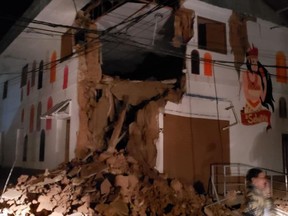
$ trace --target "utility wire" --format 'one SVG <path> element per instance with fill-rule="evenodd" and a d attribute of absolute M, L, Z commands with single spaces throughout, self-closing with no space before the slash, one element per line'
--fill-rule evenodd
<path fill-rule="evenodd" d="M 220 65 L 225 63 L 226 64 L 233 64 L 237 63 L 242 64 L 246 64 L 243 62 L 227 61 L 213 60 L 213 63 L 216 64 L 218 63 Z M 71 26 L 61 25 L 56 24 L 52 23 L 45 22 L 39 21 L 35 21 L 35 23 L 51 26 L 59 26 L 63 27 L 64 26 L 68 28 L 68 27 L 70 28 Z M 266 67 L 273 67 L 277 68 L 281 67 L 282 68 L 288 68 L 288 67 L 284 67 L 272 65 L 263 65 Z M 96 38 L 97 39 L 101 38 L 107 35 L 108 31 L 106 29 L 106 35 L 101 35 Z M 111 31 L 119 25 L 121 25 L 121 23 L 120 23 L 114 26 L 109 29 Z M 152 8 L 153 9 L 147 12 L 151 13 L 154 11 L 155 8 L 155 6 L 154 9 Z M 136 20 L 141 20 L 141 17 L 143 16 L 139 16 Z M 179 56 L 179 53 L 177 53 L 176 56 L 181 57 L 183 58 L 183 55 Z M 169 54 L 175 56 L 175 53 L 171 53 Z M 185 57 L 189 59 L 189 55 L 186 55 Z M 127 21 L 128 20 L 121 22 L 124 23 L 129 22 Z M 167 54 L 167 50 L 164 50 L 164 53 Z M 61 61 L 63 61 L 60 59 L 56 61 L 58 62 Z M 121 39 L 117 41 L 120 43 Z M 129 21 L 135 21 L 133 19 Z M 92 31 L 93 34 L 96 31 Z M 47 63 L 48 66 L 51 63 Z M 76 29 L 72 26 L 73 27 L 72 29 Z M 230 67 L 234 68 L 233 66 Z M 147 14 L 144 15 L 147 16 Z M 47 31 L 52 31 L 50 30 L 49 30 Z M 60 32 L 58 33 L 63 33 L 61 32 Z M 122 40 L 121 44 L 123 42 Z M 137 23 L 136 21 L 135 24 Z M 78 29 L 80 28 L 75 28 Z M 19 74 L 22 72 L 18 73 Z M 57 32 L 56 30 L 55 32 Z M 9 74 L 11 74 L 10 72 Z M 110 35 L 111 37 L 111 34 Z M 135 44 L 135 41 L 134 42 Z M 227 65 L 226 66 L 227 68 Z"/>
<path fill-rule="evenodd" d="M 52 26 L 57 26 L 57 24 L 54 23 L 52 24 L 52 22 L 50 26 L 52 25 Z M 262 54 L 263 54 L 263 50 L 262 50 Z M 29 20 L 29 19 L 26 19 L 26 20 Z M 81 29 L 83 29 L 82 27 Z M 25 18 L 24 18 L 25 19 Z M 47 22 L 46 22 L 47 23 Z M 71 26 L 70 27 L 71 27 Z M 116 27 L 116 26 L 115 26 Z M 84 30 L 85 30 L 85 29 Z M 143 29 L 144 30 L 144 29 Z M 49 30 L 48 31 L 49 31 Z M 51 31 L 52 32 L 52 31 Z M 60 33 L 60 32 L 59 33 Z M 63 32 L 62 33 L 63 33 Z"/>
<path fill-rule="evenodd" d="M 220 67 L 230 68 L 235 69 L 234 64 L 235 63 L 238 63 L 244 65 L 247 63 L 243 62 L 227 61 L 221 60 L 212 60 L 212 62 L 214 65 L 218 65 Z M 184 58 L 192 61 L 192 59 L 190 55 L 184 55 L 181 53 L 171 52 L 171 50 L 160 49 L 154 52 L 157 52 L 155 53 L 163 54 L 167 55 L 167 53 L 172 56 Z M 117 40 L 118 38 L 118 44 L 120 43 L 124 43 L 127 45 L 137 47 L 140 45 L 147 47 L 147 45 L 145 44 L 141 44 L 141 43 L 125 39 L 125 40 L 118 37 L 116 37 Z M 268 65 L 262 65 L 265 67 L 284 68 L 288 68 L 283 66 Z M 49 66 L 51 63 L 50 61 L 43 66 L 47 68 L 45 71 L 46 73 L 49 69 Z M 203 58 L 200 58 L 199 61 L 201 63 L 206 62 L 204 61 L 208 61 Z M 57 65 L 58 64 L 63 61 L 61 60 L 63 59 L 58 59 L 56 62 Z M 243 71 L 248 70 L 245 68 L 241 67 L 240 70 Z M 97 46 L 95 49 L 91 49 L 90 51 L 94 51 L 96 49 L 97 49 L 101 46 Z M 114 38 L 113 40 L 110 40 L 110 42 L 115 42 Z M 115 38 L 115 37 L 112 33 L 110 36 L 111 36 Z M 272 76 L 276 76 L 278 75 L 270 74 Z M 31 73 L 33 71 L 28 71 L 28 73 Z M 233 64 L 233 65 L 226 65 L 228 64 Z M 36 70 L 37 73 L 40 70 Z M 18 74 L 22 73 L 23 72 L 19 72 Z M 53 64 L 55 64 L 56 63 L 54 61 Z M 74 55 L 75 53 L 71 54 Z"/>

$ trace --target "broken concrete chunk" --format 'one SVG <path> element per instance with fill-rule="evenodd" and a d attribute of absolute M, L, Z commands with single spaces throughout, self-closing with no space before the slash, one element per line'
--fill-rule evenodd
<path fill-rule="evenodd" d="M 75 213 L 73 213 L 66 216 L 85 216 L 83 213 L 77 212 Z"/>
<path fill-rule="evenodd" d="M 96 162 L 88 164 L 87 165 L 83 165 L 81 170 L 80 172 L 80 176 L 83 178 L 89 178 L 97 174 L 97 173 L 102 171 L 107 168 L 107 165 L 103 163 L 99 163 Z"/>
<path fill-rule="evenodd" d="M 13 189 L 8 189 L 3 195 L 2 193 L 2 198 L 6 200 L 17 200 L 22 195 L 22 191 L 20 191 Z"/>
<path fill-rule="evenodd" d="M 111 186 L 112 186 L 108 179 L 105 179 L 101 184 L 100 188 L 101 194 L 109 194 L 110 192 Z"/>
<path fill-rule="evenodd" d="M 84 181 L 84 179 L 80 178 L 74 178 L 72 181 L 72 185 L 77 186 L 81 185 Z"/>
<path fill-rule="evenodd" d="M 75 176 L 77 176 L 81 169 L 81 167 L 76 167 L 72 168 L 72 170 L 68 172 L 67 176 L 71 178 Z"/>
<path fill-rule="evenodd" d="M 19 185 L 25 182 L 26 182 L 29 177 L 28 175 L 21 175 L 17 180 L 17 184 Z"/>
<path fill-rule="evenodd" d="M 66 215 L 74 211 L 74 216 L 98 215 L 109 216 L 115 215 L 126 216 L 130 215 L 145 216 L 148 211 L 150 215 L 197 215 L 197 211 L 201 209 L 205 203 L 203 200 L 196 198 L 192 185 L 186 186 L 176 179 L 168 183 L 167 178 L 151 168 L 140 168 L 140 164 L 131 156 L 127 156 L 123 151 L 110 154 L 96 154 L 90 159 L 84 162 L 74 163 L 75 167 L 61 166 L 60 170 L 55 170 L 47 176 L 42 175 L 32 181 L 28 178 L 26 182 L 21 181 L 21 190 L 11 190 L 12 194 L 9 201 L 2 198 L 2 203 L 10 207 L 9 211 L 11 215 L 17 215 L 20 211 L 28 213 L 32 215 L 51 215 L 55 216 Z M 81 172 L 73 177 L 68 177 L 68 172 L 62 172 L 64 168 L 72 170 L 74 167 L 81 168 Z M 111 155 L 104 160 L 100 161 L 97 159 L 103 155 Z M 0 213 L 7 211 L 2 208 Z M 31 183 L 33 186 L 33 191 L 31 191 Z M 110 166 L 110 169 L 102 168 Z"/>
<path fill-rule="evenodd" d="M 40 195 L 38 199 L 39 205 L 37 209 L 37 212 L 41 212 L 44 209 L 50 211 L 52 211 L 53 207 L 54 209 L 57 204 L 58 203 L 55 203 L 51 202 L 51 199 L 52 197 L 45 195 Z"/>
<path fill-rule="evenodd" d="M 48 216 L 63 216 L 63 214 L 62 213 L 54 212 Z"/>

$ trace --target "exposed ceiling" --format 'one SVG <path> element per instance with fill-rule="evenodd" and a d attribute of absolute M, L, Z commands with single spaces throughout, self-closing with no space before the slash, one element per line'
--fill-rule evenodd
<path fill-rule="evenodd" d="M 105 31 L 109 28 L 109 33 L 102 37 L 103 49 L 102 47 L 103 59 L 103 70 L 108 74 L 133 79 L 168 79 L 175 76 L 166 71 L 169 69 L 178 73 L 182 73 L 183 56 L 178 48 L 181 56 L 171 58 L 167 56 L 168 50 L 164 53 L 158 51 L 164 47 L 171 52 L 176 52 L 171 43 L 173 33 L 169 31 L 173 25 L 173 20 L 170 19 L 174 8 L 165 6 L 157 7 L 157 4 L 148 5 L 149 2 L 137 1 L 115 0 L 112 2 L 120 2 L 114 7 L 113 3 L 105 14 L 98 17 L 96 26 L 98 26 L 100 31 Z M 31 24 L 20 34 L 17 40 L 13 41 L 0 57 L 0 81 L 3 73 L 7 74 L 11 71 L 11 75 L 18 76 L 21 74 L 21 68 L 32 59 L 39 63 L 42 60 L 47 61 L 47 48 L 50 42 L 52 47 L 61 40 L 61 33 L 67 32 L 67 28 L 55 27 L 46 25 L 40 26 L 33 21 L 32 27 L 36 27 L 37 29 L 30 28 Z M 36 18 L 37 21 L 42 21 L 69 26 L 72 26 L 76 11 L 82 8 L 86 5 L 89 0 L 78 0 L 75 8 L 72 0 L 64 0 L 60 1 L 52 1 Z M 54 11 L 60 11 L 56 8 L 63 8 L 60 13 Z M 122 20 L 132 20 L 125 22 L 121 24 Z M 38 29 L 49 29 L 47 32 Z M 28 51 L 33 49 L 33 53 Z M 39 53 L 35 53 L 38 49 Z"/>

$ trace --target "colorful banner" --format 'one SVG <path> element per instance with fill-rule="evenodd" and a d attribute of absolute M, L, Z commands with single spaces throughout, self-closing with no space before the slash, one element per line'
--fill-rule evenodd
<path fill-rule="evenodd" d="M 270 129 L 271 127 L 271 112 L 268 110 L 262 110 L 257 112 L 245 113 L 244 114 L 244 110 L 241 110 L 241 120 L 242 124 L 247 125 L 254 125 L 260 123 L 266 122 L 267 124 L 266 130 Z"/>

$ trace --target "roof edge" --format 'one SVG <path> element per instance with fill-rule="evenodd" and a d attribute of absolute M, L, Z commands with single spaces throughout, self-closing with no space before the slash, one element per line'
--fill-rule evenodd
<path fill-rule="evenodd" d="M 29 24 L 28 22 L 24 22 L 20 20 L 17 20 L 15 23 L 8 32 L 8 33 L 4 35 L 4 36 L 0 43 L 0 54 L 2 54 L 5 50 L 14 40 Z M 34 0 L 30 7 L 26 10 L 22 16 L 29 20 L 29 19 L 32 20 L 49 4 L 52 0 L 44 0 L 38 1 L 40 0 Z"/>

